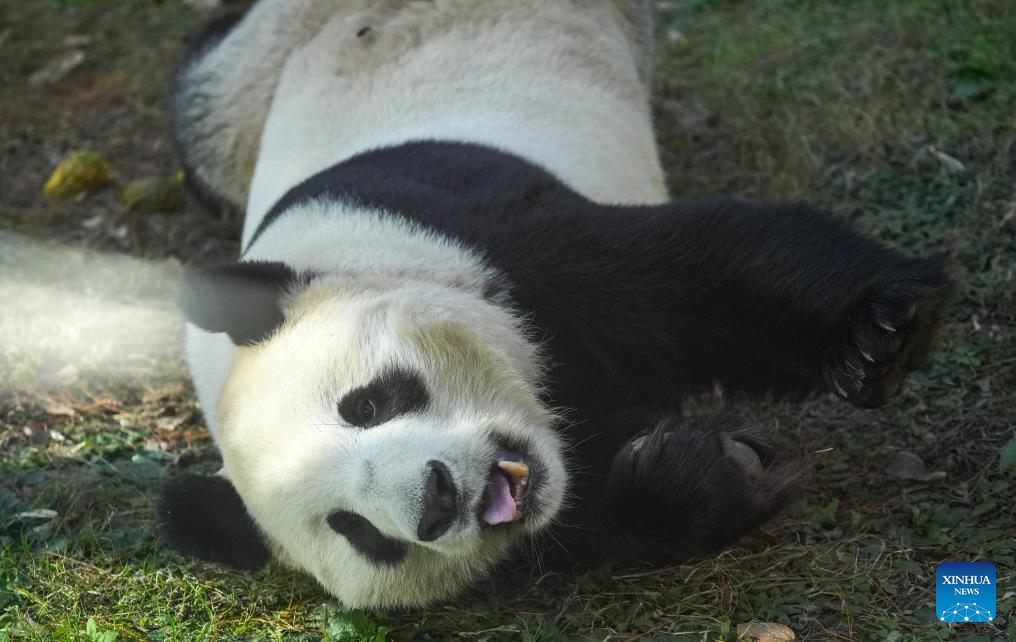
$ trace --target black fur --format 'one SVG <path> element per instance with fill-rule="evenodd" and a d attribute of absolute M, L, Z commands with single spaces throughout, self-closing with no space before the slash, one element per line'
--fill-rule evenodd
<path fill-rule="evenodd" d="M 328 516 L 328 524 L 334 531 L 344 536 L 357 551 L 378 564 L 391 565 L 397 564 L 403 560 L 408 552 L 408 548 L 405 542 L 387 537 L 383 534 L 367 519 L 355 513 L 347 511 L 337 511 Z"/>
<path fill-rule="evenodd" d="M 574 506 L 560 521 L 571 526 L 558 529 L 555 565 L 590 564 L 606 559 L 669 562 L 709 553 L 727 545 L 774 514 L 788 499 L 797 475 L 774 460 L 773 451 L 756 433 L 729 420 L 685 420 L 676 411 L 682 394 L 720 382 L 728 391 L 797 396 L 826 387 L 864 407 L 885 402 L 928 350 L 949 284 L 940 258 L 911 259 L 863 237 L 844 224 L 801 205 L 759 205 L 730 199 L 656 206 L 603 205 L 590 202 L 532 163 L 490 148 L 460 143 L 418 142 L 365 153 L 326 170 L 295 187 L 274 206 L 254 236 L 253 245 L 281 216 L 297 216 L 297 205 L 313 199 L 330 199 L 390 212 L 473 247 L 499 274 L 499 299 L 530 319 L 531 339 L 543 342 L 548 359 L 548 402 L 572 409 L 571 455 L 583 470 L 573 478 Z M 198 279 L 188 316 L 204 328 L 230 327 L 233 311 L 269 305 L 295 276 L 275 265 L 249 294 L 228 295 L 218 286 L 249 285 L 249 275 L 236 279 L 231 271 Z M 356 515 L 340 513 L 328 522 L 365 554 L 383 563 L 396 563 L 406 551 Z M 282 312 L 258 314 L 264 321 L 233 331 L 241 342 L 264 337 Z M 751 448 L 762 462 L 754 473 L 726 450 L 734 440 Z"/>
<path fill-rule="evenodd" d="M 429 404 L 429 394 L 419 374 L 402 370 L 392 370 L 383 373 L 365 386 L 351 391 L 342 398 L 338 405 L 339 414 L 344 420 L 353 425 L 365 428 L 372 428 L 404 414 L 425 410 Z M 360 406 L 366 401 L 372 405 L 372 415 L 364 421 L 360 413 Z"/>
<path fill-rule="evenodd" d="M 181 301 L 181 306 L 188 321 L 209 332 L 225 332 L 236 345 L 250 345 L 265 339 L 285 321 L 280 299 L 287 289 L 299 281 L 298 275 L 285 264 L 274 262 L 241 262 L 187 271 L 184 280 Z"/>
<path fill-rule="evenodd" d="M 240 497 L 230 482 L 224 478 L 216 476 L 200 476 L 187 474 L 172 479 L 163 485 L 159 510 L 161 532 L 174 548 L 200 559 L 224 563 L 239 568 L 256 568 L 264 565 L 270 558 L 270 553 Z"/>
<path fill-rule="evenodd" d="M 393 213 L 477 249 L 502 276 L 509 303 L 531 320 L 532 340 L 543 340 L 549 357 L 549 402 L 574 409 L 573 456 L 587 471 L 575 484 L 579 507 L 560 521 L 578 526 L 557 535 L 568 542 L 566 562 L 593 563 L 606 555 L 659 562 L 707 553 L 725 546 L 769 517 L 787 500 L 794 476 L 768 459 L 772 450 L 750 430 L 727 435 L 729 424 L 681 420 L 660 410 L 678 405 L 681 394 L 719 382 L 729 391 L 798 396 L 827 385 L 851 401 L 865 407 L 885 402 L 928 349 L 949 284 L 941 258 L 911 259 L 863 237 L 843 223 L 801 205 L 761 205 L 732 200 L 677 202 L 660 206 L 608 206 L 590 202 L 541 169 L 517 157 L 477 145 L 423 141 L 364 153 L 318 174 L 292 189 L 272 208 L 252 240 L 252 245 L 280 216 L 297 215 L 296 205 L 312 199 L 333 199 Z M 723 453 L 724 438 L 745 442 L 764 459 L 767 469 L 760 479 L 748 480 L 737 462 Z M 631 439 L 644 430 L 651 431 L 641 450 L 633 448 Z"/>
<path fill-rule="evenodd" d="M 609 465 L 578 477 L 575 494 L 582 498 L 563 520 L 581 524 L 581 528 L 562 529 L 549 544 L 543 560 L 553 566 L 590 565 L 609 559 L 662 564 L 716 553 L 774 515 L 789 500 L 801 472 L 775 462 L 775 453 L 761 437 L 730 418 L 685 419 L 673 413 L 645 409 L 622 412 L 595 423 L 594 429 L 615 436 L 632 435 L 612 456 Z M 759 456 L 759 470 L 746 469 L 744 463 L 726 452 L 727 444 L 739 441 Z"/>
<path fill-rule="evenodd" d="M 918 303 L 927 314 L 938 309 L 948 284 L 941 259 L 909 259 L 862 236 L 844 224 L 801 205 L 760 205 L 732 200 L 675 203 L 659 206 L 606 206 L 590 202 L 541 169 L 517 157 L 474 144 L 416 142 L 362 154 L 322 172 L 293 188 L 270 210 L 250 243 L 296 205 L 314 198 L 331 198 L 392 212 L 475 248 L 505 276 L 512 303 L 533 320 L 533 338 L 549 337 L 554 402 L 581 409 L 600 406 L 603 398 L 622 408 L 649 402 L 671 404 L 678 393 L 720 382 L 728 389 L 755 393 L 800 394 L 823 386 L 827 373 L 853 349 L 858 326 L 895 306 Z M 878 357 L 891 360 L 899 356 L 887 347 Z"/>

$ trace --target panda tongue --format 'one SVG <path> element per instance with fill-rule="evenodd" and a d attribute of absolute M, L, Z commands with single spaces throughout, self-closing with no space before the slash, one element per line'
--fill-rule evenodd
<path fill-rule="evenodd" d="M 488 482 L 484 494 L 487 505 L 482 517 L 484 522 L 491 525 L 514 521 L 517 511 L 515 500 L 512 496 L 508 481 L 501 472 L 494 472 Z"/>

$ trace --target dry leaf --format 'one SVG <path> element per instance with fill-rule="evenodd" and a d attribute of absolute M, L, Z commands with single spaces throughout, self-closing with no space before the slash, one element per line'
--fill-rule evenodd
<path fill-rule="evenodd" d="M 105 412 L 112 413 L 121 412 L 122 408 L 116 400 L 107 398 L 103 398 L 85 405 L 79 405 L 78 409 L 82 412 L 89 414 L 100 412 Z"/>
<path fill-rule="evenodd" d="M 71 34 L 64 37 L 63 42 L 63 46 L 66 48 L 81 48 L 89 46 L 92 42 L 92 36 L 88 34 Z"/>
<path fill-rule="evenodd" d="M 104 158 L 97 151 L 85 149 L 74 151 L 59 163 L 46 183 L 43 189 L 45 195 L 54 198 L 69 198 L 96 189 L 107 181 L 110 176 L 110 169 Z"/>
<path fill-rule="evenodd" d="M 58 513 L 54 510 L 48 509 L 38 509 L 24 512 L 17 514 L 17 518 L 28 520 L 28 519 L 37 520 L 51 520 L 57 517 Z"/>
<path fill-rule="evenodd" d="M 52 84 L 60 81 L 72 71 L 83 64 L 86 59 L 86 55 L 84 51 L 80 49 L 74 49 L 67 52 L 58 59 L 53 61 L 42 68 L 32 73 L 29 78 L 29 84 L 33 86 Z"/>
<path fill-rule="evenodd" d="M 951 173 L 963 173 L 966 169 L 965 165 L 958 159 L 944 152 L 933 147 L 930 150 L 937 160 Z"/>
<path fill-rule="evenodd" d="M 73 417 L 76 415 L 76 411 L 69 405 L 61 402 L 57 402 L 46 406 L 45 410 L 49 415 L 60 416 Z"/>
<path fill-rule="evenodd" d="M 167 212 L 179 210 L 183 201 L 183 187 L 180 177 L 176 176 L 168 177 L 151 177 L 134 180 L 125 185 L 118 193 L 119 200 L 130 209 L 148 212 Z"/>
<path fill-rule="evenodd" d="M 189 413 L 183 413 L 179 415 L 167 417 L 160 417 L 155 420 L 156 426 L 159 431 L 171 432 L 176 430 L 176 429 L 190 418 Z"/>
<path fill-rule="evenodd" d="M 183 383 L 175 383 L 155 388 L 146 388 L 143 394 L 142 399 L 145 403 L 149 403 L 163 400 L 168 398 L 182 395 L 185 389 Z"/>
<path fill-rule="evenodd" d="M 788 627 L 779 623 L 765 622 L 752 622 L 754 623 L 737 624 L 737 634 L 739 639 L 743 639 L 750 640 L 754 642 L 781 642 L 795 639 L 795 633 Z"/>

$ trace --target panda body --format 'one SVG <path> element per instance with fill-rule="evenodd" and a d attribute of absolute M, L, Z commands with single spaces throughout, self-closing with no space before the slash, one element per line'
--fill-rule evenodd
<path fill-rule="evenodd" d="M 646 88 L 649 19 L 640 2 L 599 2 L 579 10 L 574 3 L 532 1 L 478 4 L 470 1 L 384 3 L 360 2 L 340 8 L 322 0 L 270 1 L 258 2 L 233 30 L 215 24 L 178 73 L 175 107 L 177 131 L 191 176 L 233 209 L 245 211 L 242 243 L 246 249 L 269 209 L 291 188 L 321 171 L 366 150 L 416 140 L 448 140 L 475 143 L 509 151 L 549 169 L 584 196 L 604 202 L 661 203 L 668 198 L 655 146 Z M 231 343 L 222 338 L 190 352 L 192 362 L 215 353 L 207 367 L 209 382 L 194 372 L 203 407 L 214 408 L 231 356 Z M 249 259 L 312 261 L 331 254 L 312 247 L 270 249 L 263 245 L 244 252 Z M 351 238 L 333 219 L 325 223 L 325 237 Z M 298 242 L 323 237 L 300 232 Z M 574 93 L 561 110 L 560 93 Z M 546 60 L 556 58 L 562 62 L 544 70 Z M 610 166 L 595 162 L 597 158 L 613 158 Z M 272 236 L 286 239 L 283 225 Z M 215 435 L 217 419 L 207 418 Z M 294 264 L 302 270 L 321 266 Z M 454 270 L 483 268 L 455 265 Z"/>
<path fill-rule="evenodd" d="M 219 478 L 180 477 L 165 488 L 163 506 L 164 531 L 176 546 L 198 556 L 247 567 L 273 556 L 313 575 L 348 607 L 420 606 L 453 595 L 528 541 L 542 542 L 542 562 L 566 568 L 603 561 L 667 563 L 718 550 L 773 515 L 788 498 L 797 474 L 752 427 L 732 418 L 682 418 L 680 395 L 716 383 L 750 393 L 801 393 L 826 387 L 862 406 L 883 403 L 928 349 L 948 282 L 939 260 L 905 258 L 802 206 L 757 206 L 736 201 L 669 202 L 656 152 L 648 103 L 649 13 L 643 1 L 408 1 L 379 3 L 261 0 L 241 20 L 214 25 L 193 47 L 178 71 L 174 99 L 176 133 L 191 182 L 217 206 L 245 211 L 242 256 L 236 264 L 194 271 L 184 282 L 188 361 L 200 403 L 225 465 Z"/>

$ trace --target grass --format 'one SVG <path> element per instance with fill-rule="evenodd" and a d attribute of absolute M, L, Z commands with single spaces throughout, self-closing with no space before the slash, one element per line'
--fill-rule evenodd
<path fill-rule="evenodd" d="M 755 619 L 788 624 L 802 640 L 1016 640 L 1016 478 L 1002 467 L 1016 461 L 1016 143 L 1016 15 L 1009 0 L 677 0 L 657 3 L 660 40 L 656 108 L 659 137 L 675 195 L 725 194 L 816 202 L 888 243 L 912 253 L 945 252 L 953 262 L 960 288 L 928 370 L 913 376 L 901 396 L 883 411 L 861 411 L 822 397 L 802 404 L 728 402 L 729 408 L 772 430 L 811 472 L 811 481 L 792 509 L 738 546 L 712 559 L 653 571 L 604 568 L 576 577 L 550 574 L 485 584 L 455 603 L 421 611 L 364 615 L 344 612 L 307 578 L 272 567 L 246 574 L 182 558 L 161 546 L 153 531 L 153 492 L 160 480 L 182 469 L 214 471 L 217 460 L 182 372 L 177 335 L 104 347 L 45 322 L 55 300 L 83 297 L 68 317 L 103 304 L 150 312 L 172 327 L 171 294 L 178 263 L 233 253 L 236 230 L 193 211 L 153 214 L 128 213 L 108 189 L 72 202 L 47 201 L 40 190 L 53 166 L 68 150 L 92 146 L 107 156 L 120 181 L 175 172 L 163 106 L 172 61 L 204 16 L 176 1 L 120 3 L 109 0 L 0 0 L 0 288 L 17 303 L 0 318 L 0 618 L 0 640 L 526 640 L 734 640 L 737 624 Z M 934 568 L 946 561 L 992 561 L 998 570 L 999 619 L 992 625 L 940 625 L 934 621 Z M 67 50 L 66 36 L 90 35 L 85 64 L 53 84 L 32 85 L 27 78 Z M 922 480 L 902 480 L 884 473 L 887 457 L 899 449 L 919 455 L 930 474 Z M 19 319 L 41 329 L 32 336 L 14 332 Z M 130 288 L 119 287 L 117 273 L 130 273 Z"/>

